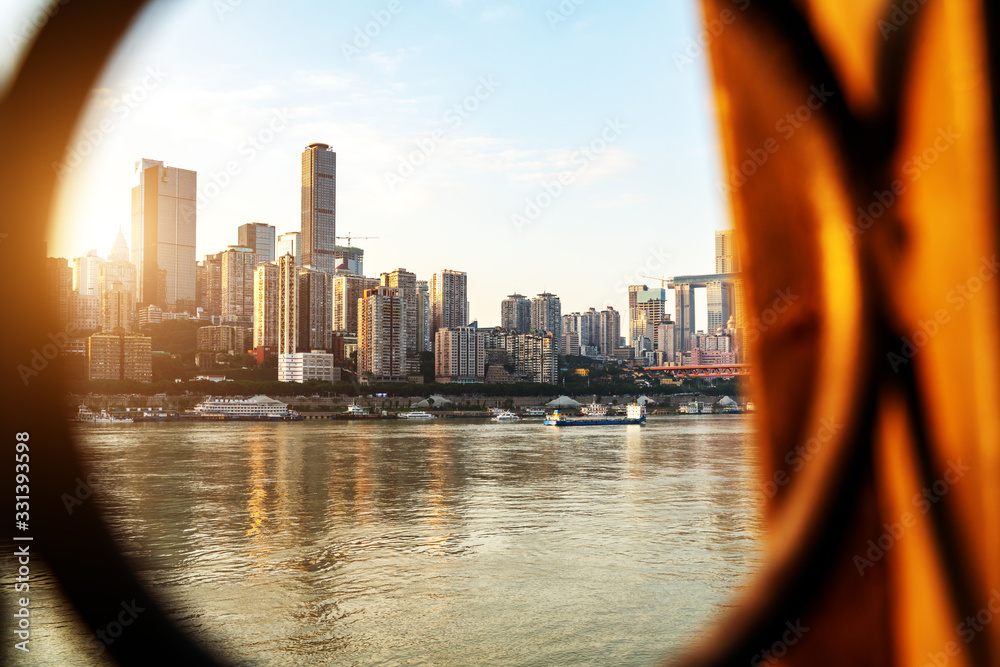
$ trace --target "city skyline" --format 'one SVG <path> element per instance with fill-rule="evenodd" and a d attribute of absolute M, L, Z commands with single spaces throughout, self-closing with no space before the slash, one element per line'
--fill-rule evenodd
<path fill-rule="evenodd" d="M 128 166 L 146 156 L 199 173 L 197 257 L 216 252 L 236 242 L 235 228 L 254 221 L 274 225 L 278 236 L 298 229 L 302 146 L 323 141 L 338 153 L 337 233 L 381 238 L 355 244 L 365 248 L 367 276 L 404 266 L 424 279 L 444 265 L 470 272 L 470 318 L 488 324 L 500 323 L 498 303 L 509 293 L 558 292 L 567 311 L 610 305 L 624 312 L 627 286 L 646 275 L 692 274 L 711 270 L 713 231 L 724 226 L 724 199 L 716 190 L 715 130 L 710 112 L 705 63 L 697 58 L 679 68 L 673 59 L 699 31 L 693 6 L 662 8 L 650 2 L 628 9 L 585 5 L 552 26 L 543 9 L 523 2 L 497 6 L 441 2 L 415 12 L 405 8 L 368 46 L 350 60 L 340 51 L 383 5 L 365 2 L 336 14 L 306 2 L 302 14 L 315 10 L 316 24 L 295 26 L 306 32 L 329 31 L 323 51 L 263 9 L 243 4 L 221 18 L 209 7 L 153 8 L 95 90 L 93 107 L 71 149 L 79 145 L 88 155 L 66 161 L 63 196 L 49 245 L 50 255 L 79 256 L 116 228 L 125 207 L 119 188 L 132 185 Z M 531 224 L 519 229 L 512 221 L 531 202 L 546 203 L 544 186 L 564 171 L 573 181 Z M 611 46 L 602 65 L 588 46 L 599 22 Z M 270 62 L 249 45 L 264 34 L 284 54 Z M 166 37 L 175 29 L 191 33 L 191 49 L 178 54 Z M 386 174 L 408 173 L 410 157 L 422 163 L 391 190 Z M 91 151 L 85 140 L 106 119 L 111 125 Z M 653 35 L 647 19 L 652 13 L 668 33 Z M 421 47 L 427 35 L 441 43 L 434 53 Z M 602 250 L 617 240 L 613 262 Z M 577 270 L 585 258 L 601 268 Z M 455 245 L 469 262 L 455 261 Z M 629 242 L 650 234 L 655 242 Z M 434 154 L 417 155 L 422 144 Z"/>

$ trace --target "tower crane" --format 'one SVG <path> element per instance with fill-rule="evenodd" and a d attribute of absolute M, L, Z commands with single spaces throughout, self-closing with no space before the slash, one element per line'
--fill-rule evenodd
<path fill-rule="evenodd" d="M 351 238 L 352 240 L 352 235 L 349 231 L 346 236 L 335 236 L 335 239 L 347 239 L 347 247 L 352 247 Z M 358 237 L 354 236 L 353 238 L 360 239 L 376 239 L 380 237 Z"/>

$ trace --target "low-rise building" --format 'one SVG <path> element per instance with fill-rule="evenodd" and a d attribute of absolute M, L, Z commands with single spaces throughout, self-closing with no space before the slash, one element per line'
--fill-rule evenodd
<path fill-rule="evenodd" d="M 295 382 L 302 383 L 308 380 L 317 380 L 335 383 L 341 380 L 341 369 L 335 365 L 335 355 L 321 350 L 312 350 L 314 351 L 279 355 L 278 380 L 282 382 Z"/>

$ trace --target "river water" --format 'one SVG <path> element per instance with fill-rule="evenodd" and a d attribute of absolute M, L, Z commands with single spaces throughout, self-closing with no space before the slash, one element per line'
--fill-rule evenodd
<path fill-rule="evenodd" d="M 106 515 L 124 551 L 135 560 L 141 576 L 168 601 L 168 609 L 190 633 L 243 665 L 649 665 L 699 637 L 699 630 L 726 608 L 760 564 L 760 494 L 754 480 L 750 420 L 739 416 L 652 417 L 646 425 L 556 429 L 533 422 L 498 424 L 460 420 L 280 423 L 77 425 L 84 456 L 96 475 Z M 36 579 L 31 655 L 6 653 L 8 664 L 44 665 L 98 664 L 92 644 L 50 582 Z"/>

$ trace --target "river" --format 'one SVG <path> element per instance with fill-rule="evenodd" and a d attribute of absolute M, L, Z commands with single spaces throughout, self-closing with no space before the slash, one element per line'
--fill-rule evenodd
<path fill-rule="evenodd" d="M 760 496 L 753 469 L 751 420 L 740 416 L 653 416 L 646 425 L 552 429 L 539 421 L 503 424 L 438 419 L 427 422 L 174 423 L 76 426 L 85 460 L 95 474 L 103 508 L 124 552 L 135 560 L 141 577 L 162 595 L 180 624 L 209 646 L 247 665 L 649 665 L 697 638 L 700 629 L 728 606 L 760 564 Z M 8 656 L 7 664 L 42 665 L 101 664 L 92 646 L 49 579 L 34 583 L 32 654 Z"/>

